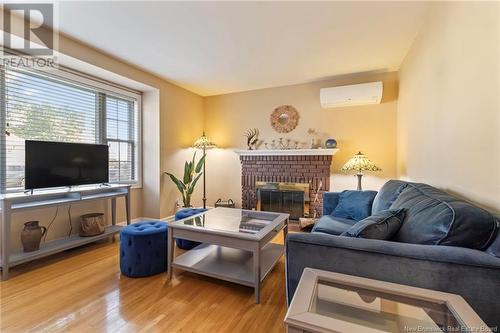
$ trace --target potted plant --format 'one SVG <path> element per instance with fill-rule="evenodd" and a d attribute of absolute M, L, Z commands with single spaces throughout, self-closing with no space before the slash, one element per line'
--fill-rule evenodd
<path fill-rule="evenodd" d="M 186 161 L 184 167 L 184 174 L 182 180 L 178 178 L 171 173 L 163 172 L 168 175 L 172 181 L 177 187 L 182 196 L 184 207 L 191 207 L 191 197 L 197 183 L 202 174 L 202 169 L 205 162 L 205 154 L 197 163 L 195 162 L 196 156 L 196 151 L 193 156 L 192 161 Z"/>

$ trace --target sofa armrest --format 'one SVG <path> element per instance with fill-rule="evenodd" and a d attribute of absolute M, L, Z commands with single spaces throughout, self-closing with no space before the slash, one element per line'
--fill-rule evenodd
<path fill-rule="evenodd" d="M 286 256 L 287 292 L 289 303 L 292 298 L 304 268 L 308 267 L 369 278 L 462 295 L 467 301 L 490 326 L 500 326 L 500 318 L 495 314 L 500 313 L 500 298 L 495 296 L 500 282 L 500 259 L 478 250 L 455 247 L 398 243 L 396 242 L 336 236 L 318 233 L 294 233 L 287 237 Z"/>
<path fill-rule="evenodd" d="M 338 205 L 340 192 L 324 192 L 323 197 L 323 215 L 331 215 L 336 206 Z"/>

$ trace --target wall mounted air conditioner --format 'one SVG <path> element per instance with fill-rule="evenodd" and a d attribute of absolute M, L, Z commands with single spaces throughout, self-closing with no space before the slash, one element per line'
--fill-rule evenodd
<path fill-rule="evenodd" d="M 374 104 L 379 104 L 381 101 L 383 90 L 383 83 L 379 81 L 369 83 L 350 85 L 327 88 L 320 89 L 320 100 L 322 108 L 328 108 L 363 105 Z"/>

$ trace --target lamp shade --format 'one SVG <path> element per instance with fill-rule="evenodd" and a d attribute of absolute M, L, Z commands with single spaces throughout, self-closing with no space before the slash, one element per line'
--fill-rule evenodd
<path fill-rule="evenodd" d="M 349 161 L 342 166 L 341 171 L 355 171 L 359 172 L 366 171 L 382 171 L 382 169 L 377 166 L 362 153 L 358 152 L 357 154 L 352 157 Z"/>
<path fill-rule="evenodd" d="M 203 132 L 203 135 L 195 141 L 192 147 L 194 148 L 201 149 L 209 149 L 216 148 L 217 146 L 214 142 L 209 139 L 205 134 L 205 132 Z"/>

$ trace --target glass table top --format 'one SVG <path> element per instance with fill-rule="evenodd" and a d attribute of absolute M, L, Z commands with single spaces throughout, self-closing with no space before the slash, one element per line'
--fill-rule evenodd
<path fill-rule="evenodd" d="M 266 227 L 271 224 L 275 225 L 281 222 L 279 218 L 281 214 L 257 211 L 252 211 L 230 208 L 224 208 L 220 207 L 209 210 L 203 214 L 175 222 L 173 223 L 196 228 L 201 228 L 209 230 L 214 230 L 246 234 L 257 234 Z"/>
<path fill-rule="evenodd" d="M 445 302 L 437 303 L 356 287 L 336 283 L 319 279 L 310 307 L 309 312 L 386 332 L 442 332 L 460 332 L 462 325 L 450 310 Z"/>

